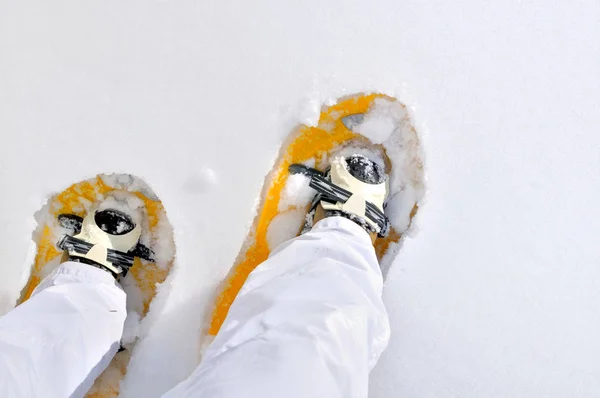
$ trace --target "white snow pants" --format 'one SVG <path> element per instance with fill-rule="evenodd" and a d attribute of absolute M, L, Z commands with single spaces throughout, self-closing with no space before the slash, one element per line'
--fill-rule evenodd
<path fill-rule="evenodd" d="M 196 371 L 163 397 L 260 398 L 276 397 L 297 398 L 334 398 L 367 397 L 369 373 L 387 344 L 389 336 L 388 318 L 381 299 L 382 275 L 368 234 L 353 222 L 341 217 L 331 217 L 318 222 L 312 231 L 283 244 L 272 253 L 270 258 L 253 271 L 233 304 L 221 329 Z M 39 286 L 32 298 L 0 319 L 0 397 L 82 397 L 94 380 L 108 364 L 118 347 L 126 314 L 124 293 L 107 272 L 83 264 L 65 262 Z"/>

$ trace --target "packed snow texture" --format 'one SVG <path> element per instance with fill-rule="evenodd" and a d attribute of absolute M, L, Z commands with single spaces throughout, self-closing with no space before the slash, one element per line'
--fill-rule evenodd
<path fill-rule="evenodd" d="M 278 211 L 281 212 L 294 208 L 299 209 L 304 209 L 312 200 L 316 194 L 315 190 L 309 187 L 310 178 L 302 174 L 293 174 L 288 176 L 285 186 L 281 193 L 281 197 L 278 204 Z"/>
<path fill-rule="evenodd" d="M 298 235 L 298 234 L 302 227 L 306 213 L 306 209 L 291 209 L 293 210 L 288 210 L 277 215 L 271 222 L 267 230 L 267 240 L 270 251 L 272 251 L 282 243 Z"/>
<path fill-rule="evenodd" d="M 375 100 L 375 106 L 365 116 L 363 121 L 355 127 L 356 132 L 365 136 L 375 144 L 382 144 L 387 141 L 397 128 L 399 130 L 398 122 L 406 117 L 406 112 L 399 103 L 386 100 L 381 98 Z"/>
<path fill-rule="evenodd" d="M 297 235 L 301 229 L 304 223 L 307 208 L 316 194 L 315 190 L 309 187 L 310 178 L 301 174 L 290 174 L 287 179 L 278 204 L 278 214 L 269 225 L 267 231 L 267 242 L 271 251 L 281 244 Z M 314 158 L 305 164 L 310 167 L 314 165 Z"/>
<path fill-rule="evenodd" d="M 387 276 L 384 297 L 392 328 L 391 342 L 371 376 L 371 398 L 408 397 L 594 397 L 600 390 L 600 256 L 598 248 L 600 221 L 600 112 L 600 3 L 595 0 L 552 2 L 539 0 L 484 2 L 472 0 L 446 1 L 318 1 L 288 2 L 261 0 L 255 2 L 169 1 L 152 2 L 32 0 L 0 3 L 0 180 L 4 189 L 0 200 L 1 240 L 0 314 L 12 308 L 35 255 L 31 237 L 36 225 L 34 214 L 52 193 L 102 172 L 132 173 L 146 181 L 165 204 L 177 243 L 177 263 L 160 298 L 137 333 L 147 336 L 137 345 L 122 389 L 124 397 L 156 397 L 188 376 L 199 362 L 202 335 L 216 287 L 229 270 L 253 220 L 257 198 L 283 140 L 298 123 L 317 124 L 320 106 L 355 92 L 376 91 L 395 96 L 409 106 L 426 149 L 427 197 L 411 227 L 420 232 L 405 240 Z M 217 178 L 207 184 L 200 170 L 213 169 Z"/>
<path fill-rule="evenodd" d="M 113 192 L 105 197 L 97 197 L 98 201 L 94 209 L 98 211 L 102 211 L 110 209 L 120 211 L 128 215 L 132 220 L 134 224 L 142 226 L 143 230 L 147 231 L 149 227 L 147 218 L 144 217 L 143 208 L 144 204 L 142 200 L 136 196 L 126 191 L 116 191 L 118 192 Z M 86 212 L 90 212 L 91 208 L 86 208 Z M 123 229 L 128 224 L 124 223 Z M 101 225 L 101 229 L 105 230 Z"/>

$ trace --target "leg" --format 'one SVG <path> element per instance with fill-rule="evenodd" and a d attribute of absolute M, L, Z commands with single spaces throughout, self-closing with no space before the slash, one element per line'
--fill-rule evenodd
<path fill-rule="evenodd" d="M 30 299 L 13 310 L 0 319 L 0 397 L 80 397 L 86 393 L 96 378 L 107 366 L 118 349 L 126 315 L 125 294 L 108 272 L 82 263 L 68 262 L 62 264 L 38 286 Z"/>
<path fill-rule="evenodd" d="M 370 237 L 363 229 L 351 221 L 341 217 L 331 217 L 318 222 L 311 231 L 281 246 L 252 273 L 236 299 L 219 333 L 207 351 L 201 364 L 191 376 L 166 395 L 170 397 L 286 397 L 290 398 L 301 397 L 328 398 L 367 397 L 368 374 L 387 345 L 389 334 L 388 318 L 381 299 L 382 277 Z"/>

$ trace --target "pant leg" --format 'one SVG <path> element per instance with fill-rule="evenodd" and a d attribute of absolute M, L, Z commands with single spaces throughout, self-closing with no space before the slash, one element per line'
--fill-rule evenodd
<path fill-rule="evenodd" d="M 126 315 L 125 294 L 111 275 L 100 269 L 80 263 L 68 262 L 62 264 L 38 286 L 29 300 L 14 309 L 0 319 L 0 396 L 4 398 L 40 397 L 59 398 L 83 396 L 91 386 L 96 378 L 107 366 L 118 349 Z"/>
<path fill-rule="evenodd" d="M 200 365 L 191 376 L 165 395 L 165 397 L 257 398 L 275 397 L 298 398 L 332 398 L 367 397 L 368 374 L 387 345 L 389 334 L 388 318 L 381 298 L 383 281 L 377 259 L 368 234 L 353 222 L 341 217 L 331 217 L 316 224 L 312 231 L 282 245 L 251 274 L 232 306 L 223 326 L 206 353 Z"/>

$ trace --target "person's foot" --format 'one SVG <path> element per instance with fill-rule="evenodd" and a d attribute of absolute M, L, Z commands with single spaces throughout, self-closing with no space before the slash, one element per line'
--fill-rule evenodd
<path fill-rule="evenodd" d="M 131 216 L 122 211 L 114 209 L 99 210 L 95 205 L 88 213 L 84 219 L 70 218 L 61 220 L 62 225 L 69 224 L 75 232 L 74 236 L 66 235 L 62 237 L 58 244 L 65 252 L 64 261 L 74 261 L 88 264 L 108 271 L 116 278 L 126 274 L 128 269 L 133 265 L 134 254 L 129 252 L 136 247 L 141 235 L 141 227 L 134 222 Z"/>
<path fill-rule="evenodd" d="M 362 155 L 355 154 L 349 157 L 337 157 L 332 160 L 330 169 L 322 176 L 327 181 L 319 180 L 312 176 L 311 186 L 318 192 L 314 199 L 308 217 L 312 217 L 313 224 L 326 217 L 339 216 L 347 218 L 356 223 L 368 232 L 373 242 L 379 236 L 385 236 L 389 229 L 389 223 L 384 214 L 383 205 L 388 193 L 388 177 L 379 165 Z"/>

